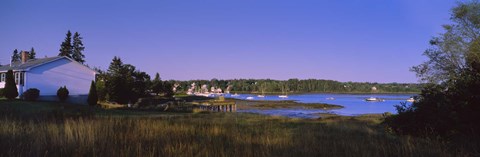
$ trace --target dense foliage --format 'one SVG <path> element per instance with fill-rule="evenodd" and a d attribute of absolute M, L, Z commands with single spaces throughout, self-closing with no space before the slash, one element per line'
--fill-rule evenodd
<path fill-rule="evenodd" d="M 105 101 L 114 102 L 122 104 L 133 103 L 137 102 L 139 98 L 148 97 L 152 94 L 167 96 L 173 96 L 173 90 L 172 84 L 167 81 L 162 81 L 158 73 L 156 75 L 155 79 L 152 81 L 147 73 L 137 70 L 135 66 L 128 64 L 124 64 L 120 58 L 115 56 L 112 60 L 109 67 L 106 72 L 100 69 L 96 69 L 99 73 L 96 79 L 96 84 L 98 95 L 98 101 Z"/>
<path fill-rule="evenodd" d="M 201 80 L 179 81 L 175 81 L 181 85 L 177 88 L 184 92 L 189 89 L 192 83 L 196 83 L 197 86 L 205 85 L 217 87 L 224 89 L 231 85 L 231 91 L 238 92 L 259 92 L 263 91 L 268 93 L 293 92 L 328 92 L 351 93 L 397 93 L 420 92 L 420 85 L 412 83 L 373 83 L 363 82 L 365 83 L 357 82 L 341 82 L 330 80 L 324 80 L 310 79 L 302 80 L 296 79 L 282 80 L 260 79 L 245 79 L 223 80 L 211 79 L 213 80 Z M 374 86 L 377 90 L 371 90 Z M 195 88 L 199 89 L 200 87 Z"/>
<path fill-rule="evenodd" d="M 120 58 L 114 57 L 111 63 L 107 72 L 100 72 L 99 76 L 97 80 L 105 83 L 104 88 L 106 89 L 99 89 L 99 91 L 105 91 L 105 98 L 107 101 L 121 103 L 121 104 L 132 103 L 136 102 L 139 98 L 144 97 L 148 95 L 148 91 L 150 79 L 149 75 L 136 69 L 133 65 L 127 64 L 123 64 Z"/>
<path fill-rule="evenodd" d="M 39 98 L 40 92 L 41 91 L 36 88 L 31 88 L 29 89 L 23 93 L 23 98 L 28 101 L 35 101 Z"/>
<path fill-rule="evenodd" d="M 90 106 L 94 106 L 97 105 L 98 98 L 95 82 L 93 81 L 92 80 L 88 96 L 87 101 Z"/>
<path fill-rule="evenodd" d="M 6 80 L 5 84 L 4 93 L 5 97 L 10 100 L 15 99 L 18 95 L 18 90 L 16 86 L 14 77 L 13 72 L 12 70 L 8 70 L 6 74 Z"/>
<path fill-rule="evenodd" d="M 480 65 L 475 68 L 470 68 L 463 73 L 460 78 L 454 81 L 450 80 L 448 84 L 430 84 L 423 89 L 417 102 L 413 103 L 410 107 L 404 104 L 397 107 L 399 114 L 389 118 L 386 121 L 395 131 L 404 134 L 410 134 L 422 136 L 425 135 L 439 135 L 447 137 L 459 135 L 466 136 L 477 135 L 480 130 L 480 113 L 480 86 Z"/>
<path fill-rule="evenodd" d="M 165 97 L 170 97 L 174 96 L 175 93 L 174 92 L 172 89 L 173 89 L 173 85 L 172 81 L 165 81 L 161 84 L 163 84 L 162 91 Z"/>
<path fill-rule="evenodd" d="M 67 88 L 66 87 L 65 85 L 64 87 L 60 87 L 57 91 L 57 96 L 61 102 L 65 102 L 65 101 L 69 96 L 69 92 Z"/>
<path fill-rule="evenodd" d="M 461 3 L 452 10 L 452 20 L 454 24 L 444 26 L 447 33 L 442 34 L 431 42 L 433 47 L 424 53 L 430 60 L 420 65 L 412 68 L 422 80 L 430 82 L 430 84 L 423 89 L 418 99 L 410 106 L 404 104 L 397 107 L 399 114 L 389 118 L 385 121 L 397 132 L 406 134 L 421 135 L 439 135 L 443 137 L 463 136 L 479 138 L 478 133 L 480 129 L 480 39 L 480 3 L 475 2 Z"/>
<path fill-rule="evenodd" d="M 151 82 L 150 88 L 152 93 L 153 93 L 157 95 L 163 94 L 163 96 L 170 97 L 174 95 L 173 88 L 173 82 L 175 81 L 162 81 L 160 77 L 159 73 L 156 73 L 155 77 Z"/>

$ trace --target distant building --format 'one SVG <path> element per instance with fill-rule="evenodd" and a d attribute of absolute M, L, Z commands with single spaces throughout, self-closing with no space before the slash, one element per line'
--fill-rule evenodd
<path fill-rule="evenodd" d="M 86 104 L 86 101 L 92 79 L 95 80 L 96 71 L 95 71 L 84 65 L 75 61 L 70 58 L 61 56 L 45 58 L 33 59 L 27 60 L 28 56 L 28 52 L 22 51 L 21 54 L 21 61 L 12 63 L 11 65 L 0 65 L 0 89 L 5 87 L 6 72 L 13 69 L 15 81 L 17 85 L 19 96 L 23 94 L 28 88 L 36 88 L 40 90 L 40 100 L 57 100 L 56 92 L 61 87 L 66 86 L 69 91 L 70 98 L 69 96 L 68 102 L 80 104 Z"/>
<path fill-rule="evenodd" d="M 377 91 L 377 88 L 375 86 L 370 89 L 373 91 Z"/>

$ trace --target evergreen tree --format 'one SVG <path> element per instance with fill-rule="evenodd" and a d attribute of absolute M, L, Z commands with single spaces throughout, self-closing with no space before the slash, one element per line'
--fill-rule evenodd
<path fill-rule="evenodd" d="M 83 39 L 78 32 L 75 32 L 75 33 L 73 37 L 73 44 L 72 59 L 73 59 L 78 62 L 83 64 L 85 61 L 84 59 L 85 57 L 83 53 L 83 52 L 85 48 L 83 44 L 82 39 Z"/>
<path fill-rule="evenodd" d="M 139 98 L 147 96 L 148 94 L 147 90 L 149 86 L 148 86 L 150 81 L 150 77 L 147 73 L 139 71 L 134 69 L 136 68 L 132 65 L 127 64 L 126 66 L 128 71 L 127 74 L 127 82 L 129 94 L 129 101 L 133 103 L 137 101 Z"/>
<path fill-rule="evenodd" d="M 35 59 L 36 57 L 36 53 L 33 47 L 32 47 L 28 57 L 28 59 Z"/>
<path fill-rule="evenodd" d="M 72 38 L 71 39 L 72 34 L 69 29 L 68 32 L 67 32 L 65 40 L 62 42 L 59 55 L 57 56 L 66 56 L 70 58 L 72 58 L 72 46 L 71 42 Z"/>
<path fill-rule="evenodd" d="M 115 56 L 110 64 L 109 68 L 106 74 L 100 76 L 106 81 L 104 86 L 106 94 L 106 100 L 112 102 L 116 102 L 121 104 L 125 104 L 130 102 L 135 103 L 139 98 L 144 97 L 148 95 L 147 89 L 149 86 L 150 80 L 150 76 L 144 72 L 136 70 L 135 66 L 128 64 L 123 64 L 120 58 Z"/>
<path fill-rule="evenodd" d="M 18 95 L 18 91 L 15 82 L 14 75 L 12 70 L 8 70 L 6 74 L 6 79 L 4 91 L 4 94 L 7 99 L 11 100 L 15 99 Z"/>
<path fill-rule="evenodd" d="M 165 90 L 162 88 L 164 87 L 163 82 L 161 80 L 159 73 L 157 72 L 154 79 L 153 79 L 151 88 L 153 93 L 156 93 L 157 95 Z"/>
<path fill-rule="evenodd" d="M 12 56 L 11 61 L 12 62 L 20 61 L 20 54 L 19 54 L 17 49 L 16 48 L 13 52 Z"/>
<path fill-rule="evenodd" d="M 87 100 L 87 101 L 90 106 L 94 106 L 96 105 L 98 100 L 98 96 L 97 94 L 95 82 L 92 80 L 90 89 L 89 94 Z"/>
<path fill-rule="evenodd" d="M 119 58 L 115 56 L 110 64 L 109 68 L 107 71 L 106 89 L 107 93 L 107 100 L 113 102 L 124 104 L 128 103 L 129 99 L 129 91 L 127 78 L 129 78 L 127 71 L 120 58 Z"/>
<path fill-rule="evenodd" d="M 107 71 L 108 74 L 113 75 L 122 75 L 121 72 L 123 68 L 123 63 L 119 57 L 115 56 L 114 57 L 111 62 Z"/>

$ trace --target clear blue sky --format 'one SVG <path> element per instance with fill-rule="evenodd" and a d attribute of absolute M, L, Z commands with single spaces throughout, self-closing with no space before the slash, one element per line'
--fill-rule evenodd
<path fill-rule="evenodd" d="M 5 65 L 14 49 L 27 50 L 34 46 L 38 57 L 56 56 L 67 31 L 78 31 L 84 39 L 86 60 L 88 65 L 106 69 L 114 56 L 120 56 L 125 63 L 131 64 L 153 76 L 158 71 L 163 79 L 177 79 L 181 80 L 196 79 L 266 78 L 277 79 L 300 78 L 329 79 L 343 81 L 398 82 L 417 82 L 415 74 L 409 71 L 410 67 L 418 64 L 427 59 L 421 55 L 428 46 L 429 39 L 443 32 L 441 25 L 449 23 L 450 9 L 456 4 L 454 0 L 294 0 L 206 0 L 199 1 L 173 0 L 146 1 L 142 0 L 128 0 L 120 2 L 113 0 L 47 0 L 43 1 L 1 0 L 0 5 L 0 62 Z"/>

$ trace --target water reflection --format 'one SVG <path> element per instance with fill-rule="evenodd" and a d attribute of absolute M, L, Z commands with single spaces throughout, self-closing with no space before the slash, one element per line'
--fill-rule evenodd
<path fill-rule="evenodd" d="M 237 96 L 227 95 L 225 96 L 238 99 L 251 99 L 253 96 L 253 100 L 271 100 L 275 101 L 284 100 L 292 100 L 304 103 L 325 103 L 345 106 L 341 109 L 329 110 L 327 111 L 319 109 L 305 109 L 301 108 L 291 109 L 275 109 L 257 110 L 253 109 L 239 110 L 239 112 L 248 112 L 291 117 L 306 118 L 317 118 L 319 117 L 318 113 L 333 113 L 341 115 L 349 115 L 347 116 L 363 114 L 385 113 L 383 112 L 397 113 L 394 105 L 398 105 L 402 102 L 406 102 L 409 104 L 406 100 L 415 94 L 309 94 L 289 95 L 288 98 L 279 98 L 278 95 L 267 95 L 264 97 L 258 97 L 252 94 L 238 94 Z M 385 100 L 380 102 L 369 102 L 364 100 L 371 97 L 379 98 Z"/>

